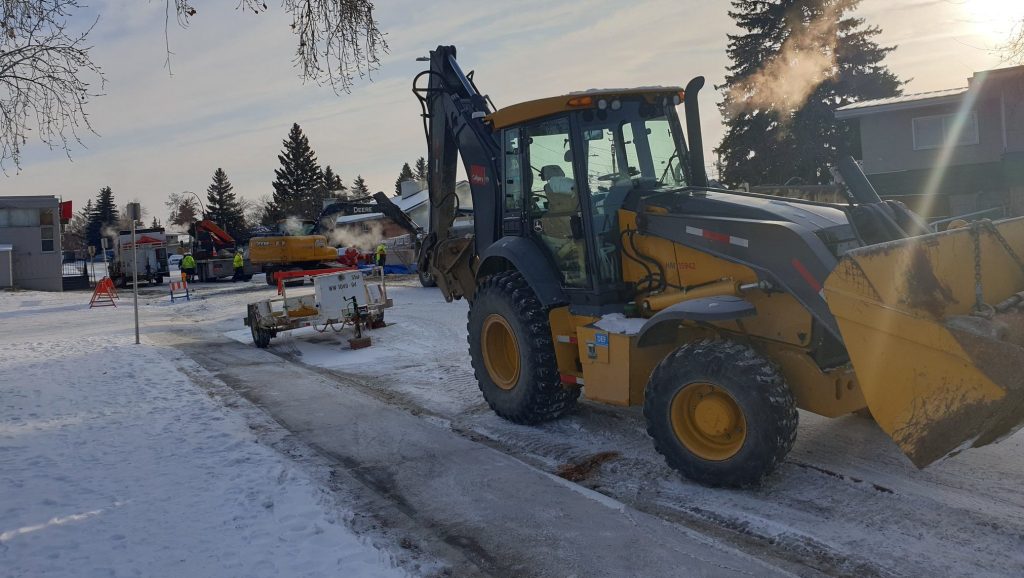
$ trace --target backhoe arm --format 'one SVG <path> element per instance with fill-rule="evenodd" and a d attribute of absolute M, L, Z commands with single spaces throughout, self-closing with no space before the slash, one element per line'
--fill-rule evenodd
<path fill-rule="evenodd" d="M 500 147 L 496 136 L 484 118 L 492 112 L 487 98 L 478 92 L 470 76 L 465 75 L 456 61 L 455 46 L 438 46 L 429 56 L 430 68 L 416 76 L 413 88 L 423 107 L 424 128 L 428 149 L 428 183 L 430 198 L 430 226 L 420 256 L 419 267 L 427 267 L 447 300 L 472 297 L 476 282 L 473 274 L 476 254 L 500 237 L 498 202 L 500 198 Z M 468 238 L 452 237 L 452 226 L 459 208 L 456 192 L 457 159 L 461 155 L 472 193 L 474 220 L 474 235 Z M 427 76 L 427 88 L 419 86 L 419 80 Z"/>

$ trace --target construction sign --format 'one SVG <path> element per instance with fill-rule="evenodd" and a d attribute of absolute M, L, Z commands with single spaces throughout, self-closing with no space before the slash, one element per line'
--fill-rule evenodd
<path fill-rule="evenodd" d="M 115 301 L 118 297 L 115 286 L 110 278 L 105 276 L 97 284 L 92 294 L 89 305 L 90 308 L 96 307 L 111 306 L 117 307 Z"/>

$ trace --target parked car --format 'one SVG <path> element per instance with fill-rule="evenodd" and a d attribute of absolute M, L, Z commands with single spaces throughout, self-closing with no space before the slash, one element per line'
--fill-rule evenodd
<path fill-rule="evenodd" d="M 180 264 L 183 258 L 183 255 L 174 254 L 168 257 L 168 264 L 170 269 L 180 269 Z"/>

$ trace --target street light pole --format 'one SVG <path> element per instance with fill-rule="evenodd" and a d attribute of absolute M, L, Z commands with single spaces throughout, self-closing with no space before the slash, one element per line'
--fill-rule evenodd
<path fill-rule="evenodd" d="M 135 334 L 135 343 L 140 345 L 139 313 L 138 306 L 138 275 L 137 244 L 136 225 L 137 219 L 141 217 L 141 208 L 139 203 L 128 203 L 128 215 L 131 220 L 132 246 L 133 254 L 133 286 L 134 308 Z"/>

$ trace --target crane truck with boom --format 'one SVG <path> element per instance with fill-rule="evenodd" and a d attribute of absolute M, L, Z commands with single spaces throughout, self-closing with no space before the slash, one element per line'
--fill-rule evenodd
<path fill-rule="evenodd" d="M 684 87 L 593 90 L 540 99 L 497 109 L 458 64 L 454 46 L 439 46 L 429 54 L 429 68 L 415 77 L 413 91 L 420 100 L 429 155 L 430 226 L 420 257 L 447 300 L 468 299 L 468 343 L 472 365 L 484 398 L 497 414 L 516 423 L 536 423 L 566 414 L 579 397 L 615 405 L 642 405 L 648 433 L 668 464 L 689 478 L 707 485 L 741 487 L 760 484 L 785 458 L 797 435 L 798 408 L 830 418 L 868 408 L 879 425 L 918 468 L 971 447 L 987 445 L 1016 431 L 1024 417 L 1024 313 L 1024 219 L 982 221 L 951 231 L 929 234 L 919 219 L 900 204 L 881 200 L 853 162 L 843 162 L 850 202 L 832 204 L 733 191 L 711 186 L 705 173 L 697 97 L 705 81 L 698 76 Z M 451 233 L 458 203 L 454 190 L 459 155 L 470 183 L 475 215 L 472 235 Z M 676 112 L 682 103 L 686 129 Z"/>

